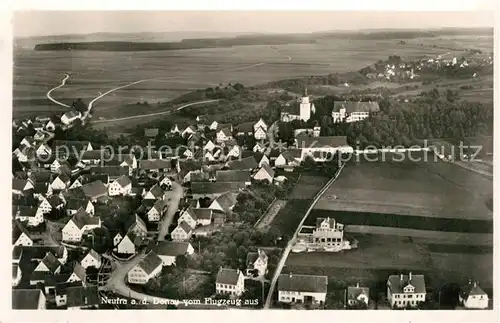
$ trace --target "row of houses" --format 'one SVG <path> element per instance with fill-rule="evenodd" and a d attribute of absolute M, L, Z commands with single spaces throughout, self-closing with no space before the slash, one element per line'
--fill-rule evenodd
<path fill-rule="evenodd" d="M 301 303 L 315 305 L 324 305 L 326 301 L 328 286 L 328 276 L 304 275 L 291 274 L 281 274 L 278 279 L 278 301 L 284 303 Z M 415 308 L 426 301 L 426 288 L 424 275 L 415 275 L 410 272 L 408 274 L 390 275 L 387 281 L 387 300 L 392 308 L 406 308 L 411 307 Z M 470 283 L 462 287 L 459 293 L 459 301 L 465 308 L 474 309 L 483 309 L 488 308 L 489 299 L 487 294 L 481 289 L 477 283 L 469 282 Z M 357 283 L 356 286 L 349 286 L 345 292 L 345 307 L 368 307 L 370 300 L 370 288 L 361 286 Z"/>
<path fill-rule="evenodd" d="M 87 279 L 87 270 L 92 267 L 96 269 L 101 266 L 101 256 L 93 250 L 88 251 L 79 261 L 68 261 L 68 250 L 63 246 L 47 247 L 34 245 L 27 235 L 13 238 L 12 285 L 13 309 L 45 309 L 48 302 L 58 307 L 64 307 L 70 309 L 95 308 L 99 305 L 98 290 L 96 286 Z"/>
<path fill-rule="evenodd" d="M 188 125 L 183 127 L 176 124 L 171 128 L 169 132 L 164 135 L 168 138 L 173 135 L 179 135 L 191 141 L 198 141 L 207 130 L 215 131 L 215 139 L 216 143 L 222 143 L 236 138 L 240 136 L 249 136 L 253 137 L 258 141 L 267 139 L 268 126 L 261 117 L 257 122 L 246 122 L 233 127 L 233 124 L 223 124 L 213 120 L 210 124 L 206 124 L 206 118 L 200 116 L 196 118 L 196 125 Z M 159 128 L 148 128 L 144 130 L 144 136 L 148 138 L 156 138 L 159 134 Z"/>
<path fill-rule="evenodd" d="M 34 130 L 34 135 L 24 137 L 13 153 L 13 157 L 21 164 L 24 170 L 14 172 L 12 182 L 13 217 L 12 226 L 12 309 L 44 309 L 48 306 L 71 309 L 97 308 L 99 304 L 98 288 L 88 279 L 87 270 L 91 268 L 95 270 L 101 266 L 101 256 L 94 250 L 90 250 L 76 260 L 69 260 L 68 249 L 63 246 L 40 246 L 40 234 L 30 228 L 37 227 L 45 222 L 45 216 L 54 211 L 59 211 L 76 215 L 75 221 L 80 225 L 80 220 L 91 227 L 93 223 L 88 223 L 87 219 L 81 219 L 79 210 L 82 209 L 94 215 L 94 206 L 91 200 L 98 198 L 100 194 L 94 191 L 95 187 L 86 184 L 92 182 L 89 177 L 84 183 L 81 177 L 75 178 L 73 170 L 69 164 L 52 158 L 39 158 L 48 156 L 56 151 L 46 143 L 53 138 L 55 129 L 61 123 L 64 127 L 77 119 L 70 110 L 62 116 L 60 122 L 44 117 L 37 117 L 34 122 L 29 119 L 13 122 L 13 127 L 19 136 Z M 80 188 L 82 200 L 78 200 L 62 192 L 70 188 Z"/>
<path fill-rule="evenodd" d="M 57 126 L 69 127 L 73 124 L 78 120 L 82 120 L 83 115 L 78 111 L 72 108 L 61 115 L 56 119 L 51 117 L 45 116 L 38 116 L 33 119 L 29 118 L 23 119 L 13 119 L 12 124 L 13 129 L 17 133 L 28 132 L 31 128 L 36 132 L 35 137 L 36 139 L 41 140 L 49 134 L 53 134 Z"/>

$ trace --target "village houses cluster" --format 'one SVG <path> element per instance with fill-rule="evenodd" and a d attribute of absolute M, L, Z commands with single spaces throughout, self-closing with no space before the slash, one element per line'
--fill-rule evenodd
<path fill-rule="evenodd" d="M 188 257 L 196 252 L 190 241 L 196 236 L 207 236 L 222 228 L 237 202 L 237 195 L 258 181 L 279 186 L 288 179 L 284 175 L 276 176 L 278 169 L 291 172 L 309 156 L 319 163 L 336 153 L 352 153 L 353 149 L 342 136 L 320 136 L 320 127 L 295 130 L 295 145 L 275 148 L 270 126 L 262 119 L 237 125 L 217 123 L 200 116 L 188 126 L 174 125 L 165 136 L 182 136 L 189 144 L 175 154 L 158 151 L 150 152 L 145 159 L 137 159 L 133 153 L 114 154 L 91 142 L 54 140 L 56 126 L 65 129 L 82 116 L 80 112 L 71 111 L 64 114 L 58 122 L 45 118 L 15 122 L 13 126 L 16 133 L 25 135 L 13 153 L 13 159 L 19 166 L 12 179 L 13 262 L 12 266 L 13 308 L 44 308 L 49 304 L 70 309 L 99 307 L 98 282 L 90 278 L 90 272 L 101 269 L 106 257 L 128 260 L 146 249 L 146 256 L 126 274 L 128 283 L 142 285 L 161 274 L 163 267 L 175 266 L 179 255 Z M 328 281 L 327 276 L 283 274 L 278 279 L 278 301 L 286 303 L 306 302 L 325 304 Z M 247 255 L 246 268 L 219 268 L 213 291 L 238 298 L 245 290 L 245 278 L 263 277 L 267 274 L 268 258 L 265 251 L 258 248 Z M 387 283 L 387 294 L 392 305 L 399 307 L 414 305 L 425 300 L 425 284 L 423 275 L 390 276 Z M 334 122 L 354 122 L 362 120 L 379 109 L 376 102 L 337 102 L 331 111 Z M 342 226 L 332 218 L 319 222 L 313 234 L 314 243 L 326 247 L 333 247 L 343 243 Z M 314 105 L 305 92 L 295 108 L 294 104 L 281 114 L 281 123 L 298 119 L 308 121 L 314 112 Z M 480 307 L 486 296 L 476 283 L 462 296 L 464 304 Z M 353 286 L 347 289 L 347 303 L 369 302 L 369 288 Z M 105 228 L 112 239 L 112 248 L 98 253 L 94 245 Z M 120 203 L 124 200 L 140 201 L 137 208 L 126 213 L 120 212 Z M 167 236 L 159 236 L 162 221 L 172 221 L 173 228 Z M 238 144 L 238 137 L 253 137 L 255 141 L 253 148 Z M 160 129 L 152 128 L 144 130 L 144 139 L 157 138 Z M 102 218 L 111 216 L 119 225 L 113 228 L 104 226 Z M 68 250 L 82 250 L 82 255 L 77 259 L 68 261 Z M 215 132 L 215 137 L 210 139 L 204 134 L 207 128 Z M 186 187 L 184 197 L 175 194 L 182 186 Z M 181 208 L 171 206 L 180 204 L 175 199 L 182 199 Z"/>

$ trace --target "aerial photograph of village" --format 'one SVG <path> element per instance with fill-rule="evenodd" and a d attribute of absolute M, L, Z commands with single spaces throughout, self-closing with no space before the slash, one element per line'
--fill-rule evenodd
<path fill-rule="evenodd" d="M 493 14 L 485 12 L 427 12 L 412 20 L 409 12 L 260 12 L 82 12 L 18 11 L 13 16 L 12 221 L 12 309 L 180 309 L 421 310 L 493 310 Z"/>

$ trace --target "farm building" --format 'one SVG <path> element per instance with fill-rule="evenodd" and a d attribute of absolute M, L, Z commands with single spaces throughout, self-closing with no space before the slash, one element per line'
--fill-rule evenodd
<path fill-rule="evenodd" d="M 328 278 L 327 276 L 307 275 L 296 275 L 291 273 L 289 274 L 280 274 L 278 281 L 278 301 L 286 303 L 324 304 L 326 297 Z"/>

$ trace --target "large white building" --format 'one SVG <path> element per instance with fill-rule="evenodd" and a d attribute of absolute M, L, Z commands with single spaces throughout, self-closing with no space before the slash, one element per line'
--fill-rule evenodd
<path fill-rule="evenodd" d="M 304 90 L 304 93 L 299 102 L 288 105 L 285 109 L 281 114 L 281 121 L 286 122 L 290 122 L 294 120 L 301 120 L 307 122 L 311 117 L 311 113 L 314 113 L 315 111 L 314 103 L 311 102 L 309 97 L 307 93 L 307 86 Z"/>
<path fill-rule="evenodd" d="M 278 281 L 278 298 L 279 302 L 288 303 L 300 303 L 317 304 L 321 305 L 325 303 L 328 281 L 328 276 L 306 275 L 296 275 L 291 273 L 289 274 L 280 274 Z"/>
<path fill-rule="evenodd" d="M 332 110 L 332 118 L 335 123 L 341 122 L 345 122 L 349 123 L 363 120 L 369 117 L 373 113 L 380 111 L 379 106 L 377 102 L 354 102 L 338 101 L 334 102 L 334 106 Z"/>
<path fill-rule="evenodd" d="M 343 242 L 343 232 L 344 225 L 336 222 L 334 218 L 318 218 L 316 222 L 316 227 L 313 231 L 313 242 L 319 245 L 328 247 L 331 246 L 340 247 Z"/>
<path fill-rule="evenodd" d="M 387 284 L 387 299 L 393 308 L 417 307 L 419 303 L 425 302 L 426 296 L 426 290 L 424 276 L 422 275 L 413 275 L 411 272 L 407 275 L 393 275 L 389 276 Z"/>

